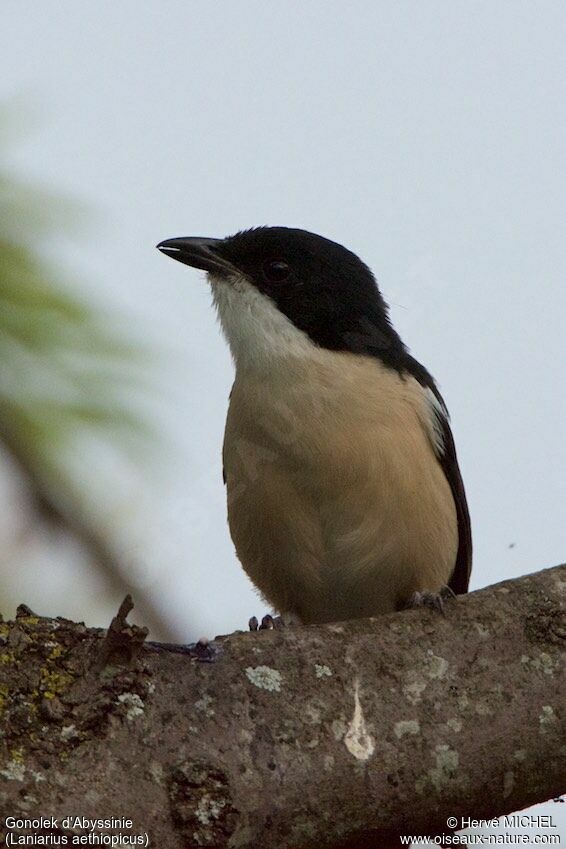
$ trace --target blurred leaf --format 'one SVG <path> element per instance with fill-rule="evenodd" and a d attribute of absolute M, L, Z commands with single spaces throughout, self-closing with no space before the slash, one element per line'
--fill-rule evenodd
<path fill-rule="evenodd" d="M 40 252 L 47 237 L 81 216 L 73 206 L 11 177 L 0 165 L 0 441 L 15 461 L 28 485 L 31 497 L 41 515 L 81 541 L 107 582 L 121 595 L 131 589 L 120 573 L 120 566 L 112 542 L 91 514 L 88 502 L 88 485 L 68 468 L 69 450 L 90 434 L 139 453 L 140 443 L 147 447 L 155 434 L 137 408 L 136 394 L 150 385 L 146 370 L 149 355 L 124 335 L 123 327 L 75 293 Z M 168 635 L 168 625 L 142 590 L 136 587 L 136 595 L 155 634 Z"/>
<path fill-rule="evenodd" d="M 85 427 L 105 429 L 115 437 L 139 436 L 148 429 L 121 399 L 120 391 L 145 384 L 148 379 L 135 370 L 146 358 L 137 346 L 109 327 L 110 322 L 59 282 L 50 265 L 37 254 L 38 237 L 37 224 L 51 226 L 50 199 L 44 194 L 35 194 L 0 173 L 0 435 L 41 462 L 69 433 Z"/>

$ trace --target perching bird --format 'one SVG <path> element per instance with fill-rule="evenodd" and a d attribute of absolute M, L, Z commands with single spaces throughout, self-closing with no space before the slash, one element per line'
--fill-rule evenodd
<path fill-rule="evenodd" d="M 281 227 L 258 227 L 224 239 L 178 238 L 162 241 L 157 248 L 178 261 L 208 272 L 215 305 L 234 360 L 236 373 L 227 416 L 223 454 L 230 532 L 239 558 L 249 577 L 283 618 L 310 624 L 382 614 L 437 597 L 446 585 L 456 594 L 467 591 L 471 564 L 470 519 L 446 407 L 432 376 L 409 352 L 391 324 L 388 311 L 372 272 L 356 255 L 337 243 L 304 230 Z"/>

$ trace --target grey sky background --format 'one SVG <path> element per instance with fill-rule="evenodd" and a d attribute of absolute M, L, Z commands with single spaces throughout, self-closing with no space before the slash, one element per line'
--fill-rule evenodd
<path fill-rule="evenodd" d="M 357 252 L 375 271 L 396 325 L 412 351 L 435 375 L 448 402 L 472 515 L 475 545 L 474 588 L 563 561 L 566 555 L 564 339 L 565 291 L 566 6 L 563 2 L 400 0 L 393 2 L 216 2 L 101 0 L 96 3 L 3 0 L 1 98 L 32 107 L 37 125 L 10 148 L 10 162 L 19 173 L 80 201 L 96 214 L 76 235 L 43 246 L 65 264 L 70 280 L 117 314 L 123 326 L 154 345 L 159 391 L 153 408 L 167 441 L 145 468 L 135 468 L 107 453 L 85 455 L 101 518 L 123 541 L 126 565 L 171 614 L 181 639 L 228 632 L 266 611 L 236 562 L 226 526 L 220 452 L 232 367 L 201 275 L 156 253 L 158 240 L 179 235 L 222 236 L 256 224 L 300 226 L 337 240 Z M 49 580 L 38 580 L 36 561 L 30 554 L 15 582 L 22 599 L 46 612 L 91 616 L 97 582 L 62 558 L 47 565 Z M 100 599 L 100 623 L 108 621 Z"/>

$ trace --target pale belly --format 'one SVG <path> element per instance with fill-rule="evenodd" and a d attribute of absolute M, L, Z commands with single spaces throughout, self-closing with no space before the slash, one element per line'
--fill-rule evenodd
<path fill-rule="evenodd" d="M 436 591 L 449 581 L 455 563 L 458 539 L 456 513 L 451 491 L 436 457 L 420 409 L 415 409 L 420 396 L 412 389 L 399 397 L 386 383 L 399 378 L 386 374 L 373 405 L 360 402 L 360 387 L 350 379 L 343 398 L 337 390 L 313 405 L 312 385 L 295 395 L 287 391 L 282 398 L 235 385 L 227 422 L 224 452 L 230 532 L 243 567 L 268 602 L 279 612 L 291 614 L 304 622 L 326 622 L 379 614 L 399 609 L 415 591 Z M 371 387 L 376 384 L 375 369 L 371 366 Z"/>

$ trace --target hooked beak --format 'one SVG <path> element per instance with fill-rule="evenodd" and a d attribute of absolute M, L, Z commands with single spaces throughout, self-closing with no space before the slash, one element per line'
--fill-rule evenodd
<path fill-rule="evenodd" d="M 195 237 L 183 237 L 170 239 L 161 242 L 156 246 L 161 252 L 182 263 L 204 271 L 215 273 L 234 273 L 236 269 L 231 264 L 221 257 L 217 250 L 224 240 L 220 239 Z"/>

